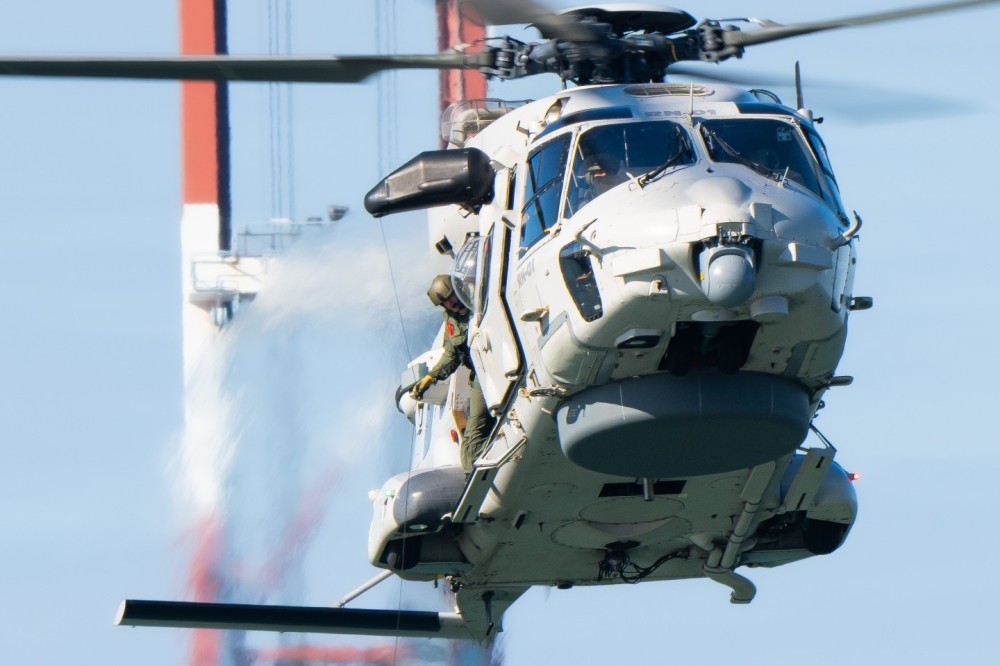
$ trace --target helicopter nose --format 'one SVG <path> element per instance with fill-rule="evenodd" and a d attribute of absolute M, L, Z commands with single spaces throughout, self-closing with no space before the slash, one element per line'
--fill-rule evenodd
<path fill-rule="evenodd" d="M 752 295 L 755 285 L 755 272 L 753 259 L 746 248 L 720 246 L 706 251 L 702 256 L 702 289 L 711 303 L 724 308 L 731 308 L 741 305 Z"/>

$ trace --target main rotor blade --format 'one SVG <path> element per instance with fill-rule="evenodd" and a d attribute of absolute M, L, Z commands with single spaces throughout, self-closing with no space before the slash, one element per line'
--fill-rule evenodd
<path fill-rule="evenodd" d="M 317 633 L 425 638 L 474 639 L 462 617 L 455 613 L 286 606 L 136 600 L 124 600 L 120 606 L 115 625 L 185 628 L 195 628 Z"/>
<path fill-rule="evenodd" d="M 357 83 L 381 71 L 395 69 L 472 69 L 488 64 L 483 54 L 446 52 L 431 55 L 341 56 L 269 56 L 253 57 L 231 56 L 176 56 L 125 58 L 119 57 L 0 57 L 0 75 L 58 77 L 86 77 L 167 80 L 193 80 L 328 83 Z"/>
<path fill-rule="evenodd" d="M 966 1 L 944 3 L 880 13 L 833 20 L 785 25 L 770 24 L 752 31 L 727 31 L 722 34 L 726 46 L 746 46 L 770 42 L 817 32 L 845 27 L 858 26 L 907 18 L 922 15 L 949 11 L 982 5 L 995 4 L 1000 0 L 964 0 Z"/>
<path fill-rule="evenodd" d="M 466 0 L 491 25 L 532 24 L 547 38 L 555 38 L 575 42 L 589 42 L 600 41 L 601 35 L 578 21 L 575 17 L 557 14 L 550 9 L 531 0 Z"/>
<path fill-rule="evenodd" d="M 918 120 L 955 117 L 979 110 L 949 99 L 928 94 L 881 88 L 867 88 L 857 83 L 808 77 L 805 86 L 808 109 L 835 117 L 831 119 L 854 125 L 874 125 L 896 123 L 905 120 Z M 679 82 L 678 76 L 698 82 L 715 82 L 750 87 L 766 86 L 783 97 L 795 93 L 794 76 L 744 69 L 740 71 L 711 71 L 718 65 L 687 65 L 673 64 L 667 71 L 668 80 Z M 797 99 L 794 108 L 802 108 L 805 103 Z M 864 100 L 864 104 L 857 104 L 859 99 Z"/>
<path fill-rule="evenodd" d="M 669 66 L 666 73 L 668 80 L 675 76 L 682 76 L 699 80 L 753 87 L 762 85 L 781 86 L 791 85 L 792 76 L 782 76 L 767 72 L 739 71 L 730 70 L 722 71 L 708 69 L 718 66 L 714 64 L 698 65 L 690 65 L 683 63 L 676 63 Z"/>

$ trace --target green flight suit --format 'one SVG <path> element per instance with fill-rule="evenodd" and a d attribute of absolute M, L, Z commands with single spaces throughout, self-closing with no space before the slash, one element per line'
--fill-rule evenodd
<path fill-rule="evenodd" d="M 444 309 L 445 329 L 443 342 L 444 352 L 437 364 L 428 372 L 437 382 L 446 379 L 460 367 L 465 365 L 470 371 L 470 383 L 469 416 L 463 433 L 460 454 L 461 463 L 466 472 L 471 472 L 474 462 L 483 452 L 490 432 L 494 424 L 494 418 L 489 414 L 481 388 L 472 363 L 468 346 L 468 325 L 470 314 L 461 316 Z"/>

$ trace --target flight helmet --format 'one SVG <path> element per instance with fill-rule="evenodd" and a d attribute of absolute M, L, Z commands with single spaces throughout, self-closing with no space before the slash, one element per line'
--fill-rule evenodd
<path fill-rule="evenodd" d="M 454 292 L 450 276 L 442 274 L 434 277 L 428 290 L 427 294 L 431 302 L 436 306 L 441 306 Z"/>

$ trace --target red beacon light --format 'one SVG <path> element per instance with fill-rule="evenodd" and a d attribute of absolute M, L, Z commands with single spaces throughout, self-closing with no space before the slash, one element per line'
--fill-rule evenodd
<path fill-rule="evenodd" d="M 861 477 L 860 473 L 855 472 L 851 472 L 847 474 L 847 477 L 850 482 L 853 482 L 860 479 Z"/>

